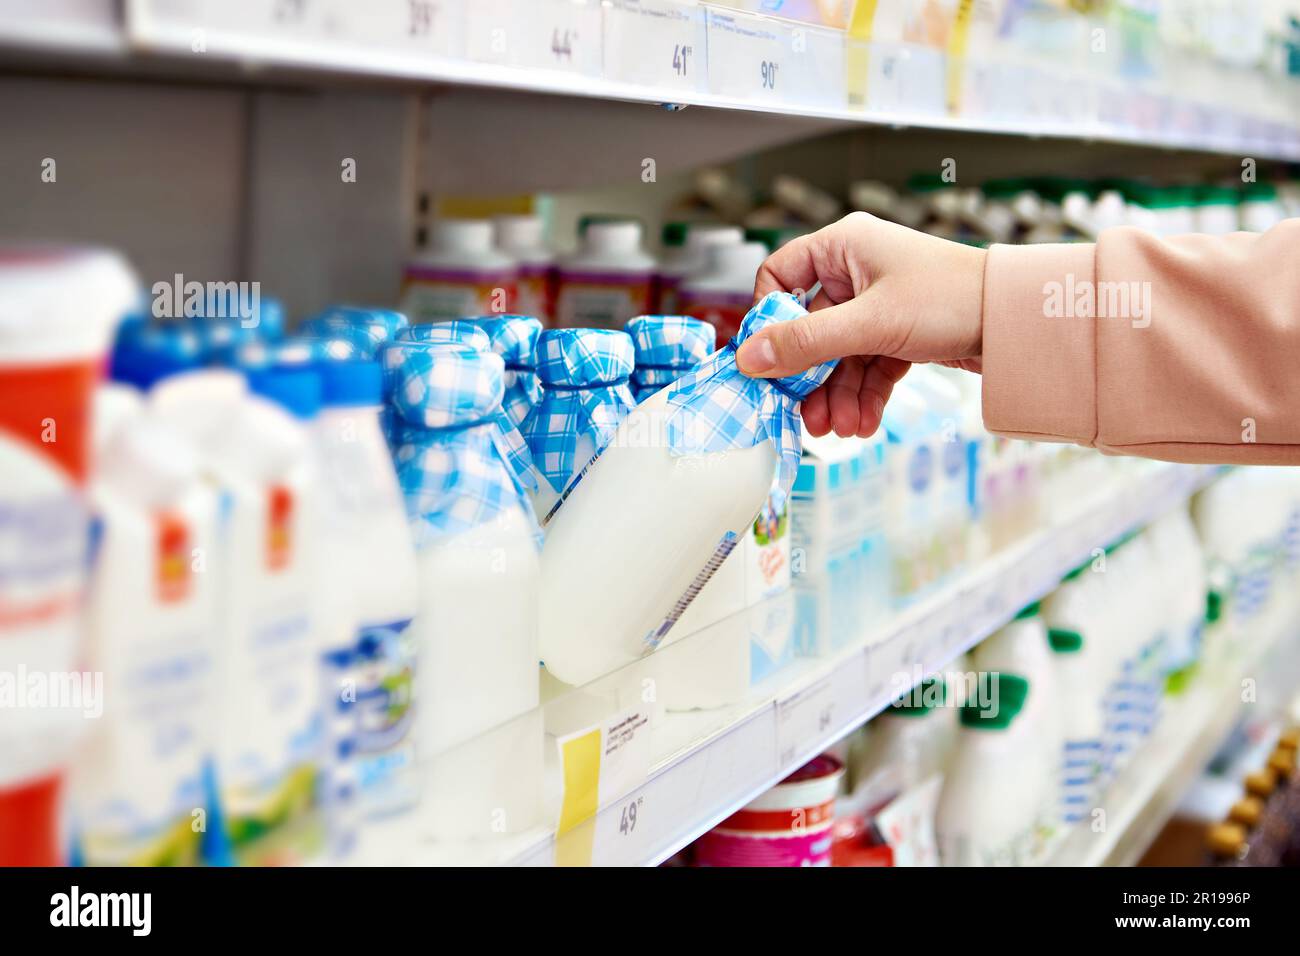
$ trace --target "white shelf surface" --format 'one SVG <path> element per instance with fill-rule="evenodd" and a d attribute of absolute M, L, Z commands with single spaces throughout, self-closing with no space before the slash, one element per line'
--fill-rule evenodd
<path fill-rule="evenodd" d="M 1275 594 L 1266 612 L 1239 632 L 1235 645 L 1224 648 L 1220 659 L 1205 662 L 1199 675 L 1182 694 L 1166 699 L 1165 711 L 1152 735 L 1140 745 L 1097 802 L 1105 812 L 1104 826 L 1094 829 L 1092 821 L 1087 819 L 1064 833 L 1047 852 L 1045 863 L 1056 866 L 1134 866 L 1154 841 L 1186 793 L 1257 696 L 1244 700 L 1243 681 L 1250 679 L 1256 691 L 1263 681 L 1290 689 L 1300 675 L 1300 656 L 1295 653 L 1300 627 L 1300 602 L 1293 593 Z"/>
<path fill-rule="evenodd" d="M 657 865 L 884 708 L 897 694 L 897 674 L 933 674 L 1012 618 L 1019 609 L 1051 592 L 1067 571 L 1093 555 L 1093 551 L 1184 501 L 1213 477 L 1215 469 L 1176 465 L 1151 465 L 1132 471 L 1016 544 L 993 555 L 924 600 L 891 617 L 887 623 L 862 622 L 864 634 L 876 628 L 869 642 L 815 659 L 802 659 L 782 671 L 755 697 L 725 711 L 663 714 L 654 733 L 653 750 L 658 755 L 642 781 L 607 800 L 591 820 L 557 838 L 553 832 L 515 838 L 489 853 L 476 853 L 473 861 L 531 865 L 586 863 L 597 865 Z M 403 863 L 454 862 L 457 854 L 449 847 L 407 852 Z M 626 823 L 635 805 L 635 826 Z M 393 824 L 395 841 L 401 824 Z"/>
<path fill-rule="evenodd" d="M 923 47 L 858 41 L 842 31 L 685 0 L 256 0 L 125 0 L 126 20 L 117 22 L 111 0 L 59 0 L 51 5 L 21 3 L 0 29 L 0 45 L 35 48 L 42 54 L 116 53 L 125 64 L 150 63 L 202 70 L 233 65 L 247 72 L 275 69 L 489 87 L 659 104 L 777 113 L 860 123 L 1103 141 L 1281 159 L 1300 159 L 1300 128 L 1294 119 L 1295 84 L 1243 73 L 1225 73 L 1222 85 L 1203 76 L 1202 90 L 1242 82 L 1242 95 L 1222 95 L 1213 102 L 1189 100 L 1182 85 L 1167 89 L 1050 64 L 961 61 L 951 65 L 943 52 Z M 950 112 L 948 73 L 961 73 L 959 113 Z"/>

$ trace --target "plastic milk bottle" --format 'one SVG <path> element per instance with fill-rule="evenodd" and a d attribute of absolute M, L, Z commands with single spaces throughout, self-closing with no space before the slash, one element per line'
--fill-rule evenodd
<path fill-rule="evenodd" d="M 832 371 L 833 362 L 784 379 L 752 379 L 739 373 L 730 343 L 695 370 L 635 408 L 618 427 L 612 442 L 571 487 L 569 498 L 550 521 L 542 562 L 539 622 L 542 657 L 555 677 L 569 684 L 583 684 L 655 649 L 755 518 L 769 494 L 787 495 L 801 457 L 798 406 Z M 737 344 L 767 325 L 807 314 L 793 296 L 774 292 L 757 304 L 743 322 Z"/>
<path fill-rule="evenodd" d="M 438 839 L 476 839 L 535 826 L 540 811 L 543 733 L 538 705 L 537 589 L 538 569 L 534 519 L 526 496 L 528 469 L 519 467 L 502 438 L 503 361 L 498 355 L 461 346 L 396 343 L 385 348 L 382 359 L 394 383 L 389 398 L 398 417 L 395 462 L 416 544 L 420 598 L 417 616 L 416 741 L 423 783 L 421 829 Z"/>

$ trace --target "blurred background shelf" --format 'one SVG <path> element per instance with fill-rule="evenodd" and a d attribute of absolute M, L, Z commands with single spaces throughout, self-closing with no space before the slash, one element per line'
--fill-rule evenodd
<path fill-rule="evenodd" d="M 378 0 L 362 4 L 336 0 L 128 0 L 121 9 L 111 0 L 61 0 L 45 4 L 11 0 L 0 26 L 0 44 L 17 64 L 45 71 L 287 84 L 320 82 L 365 86 L 380 82 L 499 89 L 677 107 L 694 106 L 807 119 L 837 127 L 872 124 L 985 134 L 1043 137 L 1233 154 L 1264 159 L 1300 159 L 1300 127 L 1296 125 L 1292 84 L 1272 81 L 1261 73 L 1185 56 L 1156 78 L 1120 62 L 1124 39 L 1078 44 L 1076 59 L 960 55 L 932 47 L 872 38 L 867 28 L 848 22 L 831 26 L 751 13 L 732 5 L 670 0 Z"/>

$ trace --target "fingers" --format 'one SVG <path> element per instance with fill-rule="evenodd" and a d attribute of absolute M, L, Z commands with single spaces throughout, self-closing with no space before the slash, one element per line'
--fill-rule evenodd
<path fill-rule="evenodd" d="M 855 434 L 862 438 L 870 437 L 880 427 L 885 406 L 891 396 L 893 387 L 905 374 L 910 367 L 910 363 L 893 357 L 879 356 L 870 363 L 865 373 L 862 386 L 859 390 L 859 420 Z"/>
<path fill-rule="evenodd" d="M 893 321 L 875 315 L 875 295 L 871 289 L 853 300 L 816 311 L 798 319 L 769 326 L 743 343 L 737 353 L 737 363 L 744 374 L 760 377 L 782 377 L 800 373 L 817 364 L 851 355 L 888 354 L 889 349 L 881 347 L 893 338 Z"/>
<path fill-rule="evenodd" d="M 910 363 L 890 357 L 866 357 L 852 356 L 842 361 L 824 385 L 812 393 L 802 404 L 802 413 L 806 427 L 811 434 L 819 437 L 833 430 L 841 437 L 869 437 L 880 427 L 884 408 L 892 393 L 892 389 L 910 367 Z"/>
<path fill-rule="evenodd" d="M 813 254 L 814 244 L 819 241 L 817 232 L 795 238 L 772 253 L 758 270 L 756 277 L 754 298 L 755 302 L 772 291 L 791 292 L 810 289 L 819 281 Z"/>

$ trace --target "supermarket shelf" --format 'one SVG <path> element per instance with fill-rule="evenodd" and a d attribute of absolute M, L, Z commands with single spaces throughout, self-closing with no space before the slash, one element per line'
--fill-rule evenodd
<path fill-rule="evenodd" d="M 1195 779 L 1199 776 L 1244 713 L 1242 681 L 1267 672 L 1270 683 L 1291 687 L 1300 676 L 1300 661 L 1294 651 L 1294 639 L 1300 632 L 1300 602 L 1288 594 L 1277 596 L 1265 616 L 1247 631 L 1248 646 L 1236 649 L 1235 659 L 1214 667 L 1206 666 L 1198 680 L 1183 694 L 1168 700 L 1157 729 L 1136 751 L 1098 803 L 1106 811 L 1105 826 L 1094 831 L 1089 820 L 1066 832 L 1048 852 L 1046 862 L 1055 866 L 1134 866 L 1154 841 Z"/>
<path fill-rule="evenodd" d="M 711 726 L 690 740 L 692 730 L 707 724 L 698 714 L 666 715 L 670 734 L 674 725 L 682 741 L 650 769 L 644 781 L 604 804 L 593 819 L 558 838 L 549 833 L 497 860 L 525 866 L 575 862 L 603 865 L 654 865 L 660 863 L 888 705 L 897 693 L 897 674 L 921 676 L 934 673 L 1011 619 L 1020 608 L 1049 593 L 1069 569 L 1092 555 L 1095 548 L 1148 521 L 1183 500 L 1214 477 L 1215 469 L 1156 464 L 1106 490 L 1012 547 L 998 553 L 946 587 L 891 619 L 869 642 L 798 667 L 777 691 L 753 702 L 723 727 Z"/>
<path fill-rule="evenodd" d="M 1174 89 L 1149 90 L 1134 82 L 1023 64 L 949 62 L 944 53 L 926 48 L 861 42 L 842 31 L 680 0 L 413 0 L 225 0 L 127 0 L 125 22 L 114 22 L 116 6 L 108 0 L 64 0 L 18 15 L 0 27 L 0 46 L 26 48 L 73 65 L 92 52 L 99 63 L 116 50 L 120 66 L 188 75 L 215 70 L 262 77 L 273 71 L 477 86 L 655 104 L 676 108 L 689 105 L 882 125 L 1098 141 L 1279 159 L 1300 159 L 1300 129 L 1279 101 L 1270 117 L 1192 101 Z M 960 69 L 962 113 L 950 114 L 947 75 Z M 1271 93 L 1223 99 L 1257 108 L 1264 99 L 1289 95 L 1283 83 L 1274 83 Z"/>

